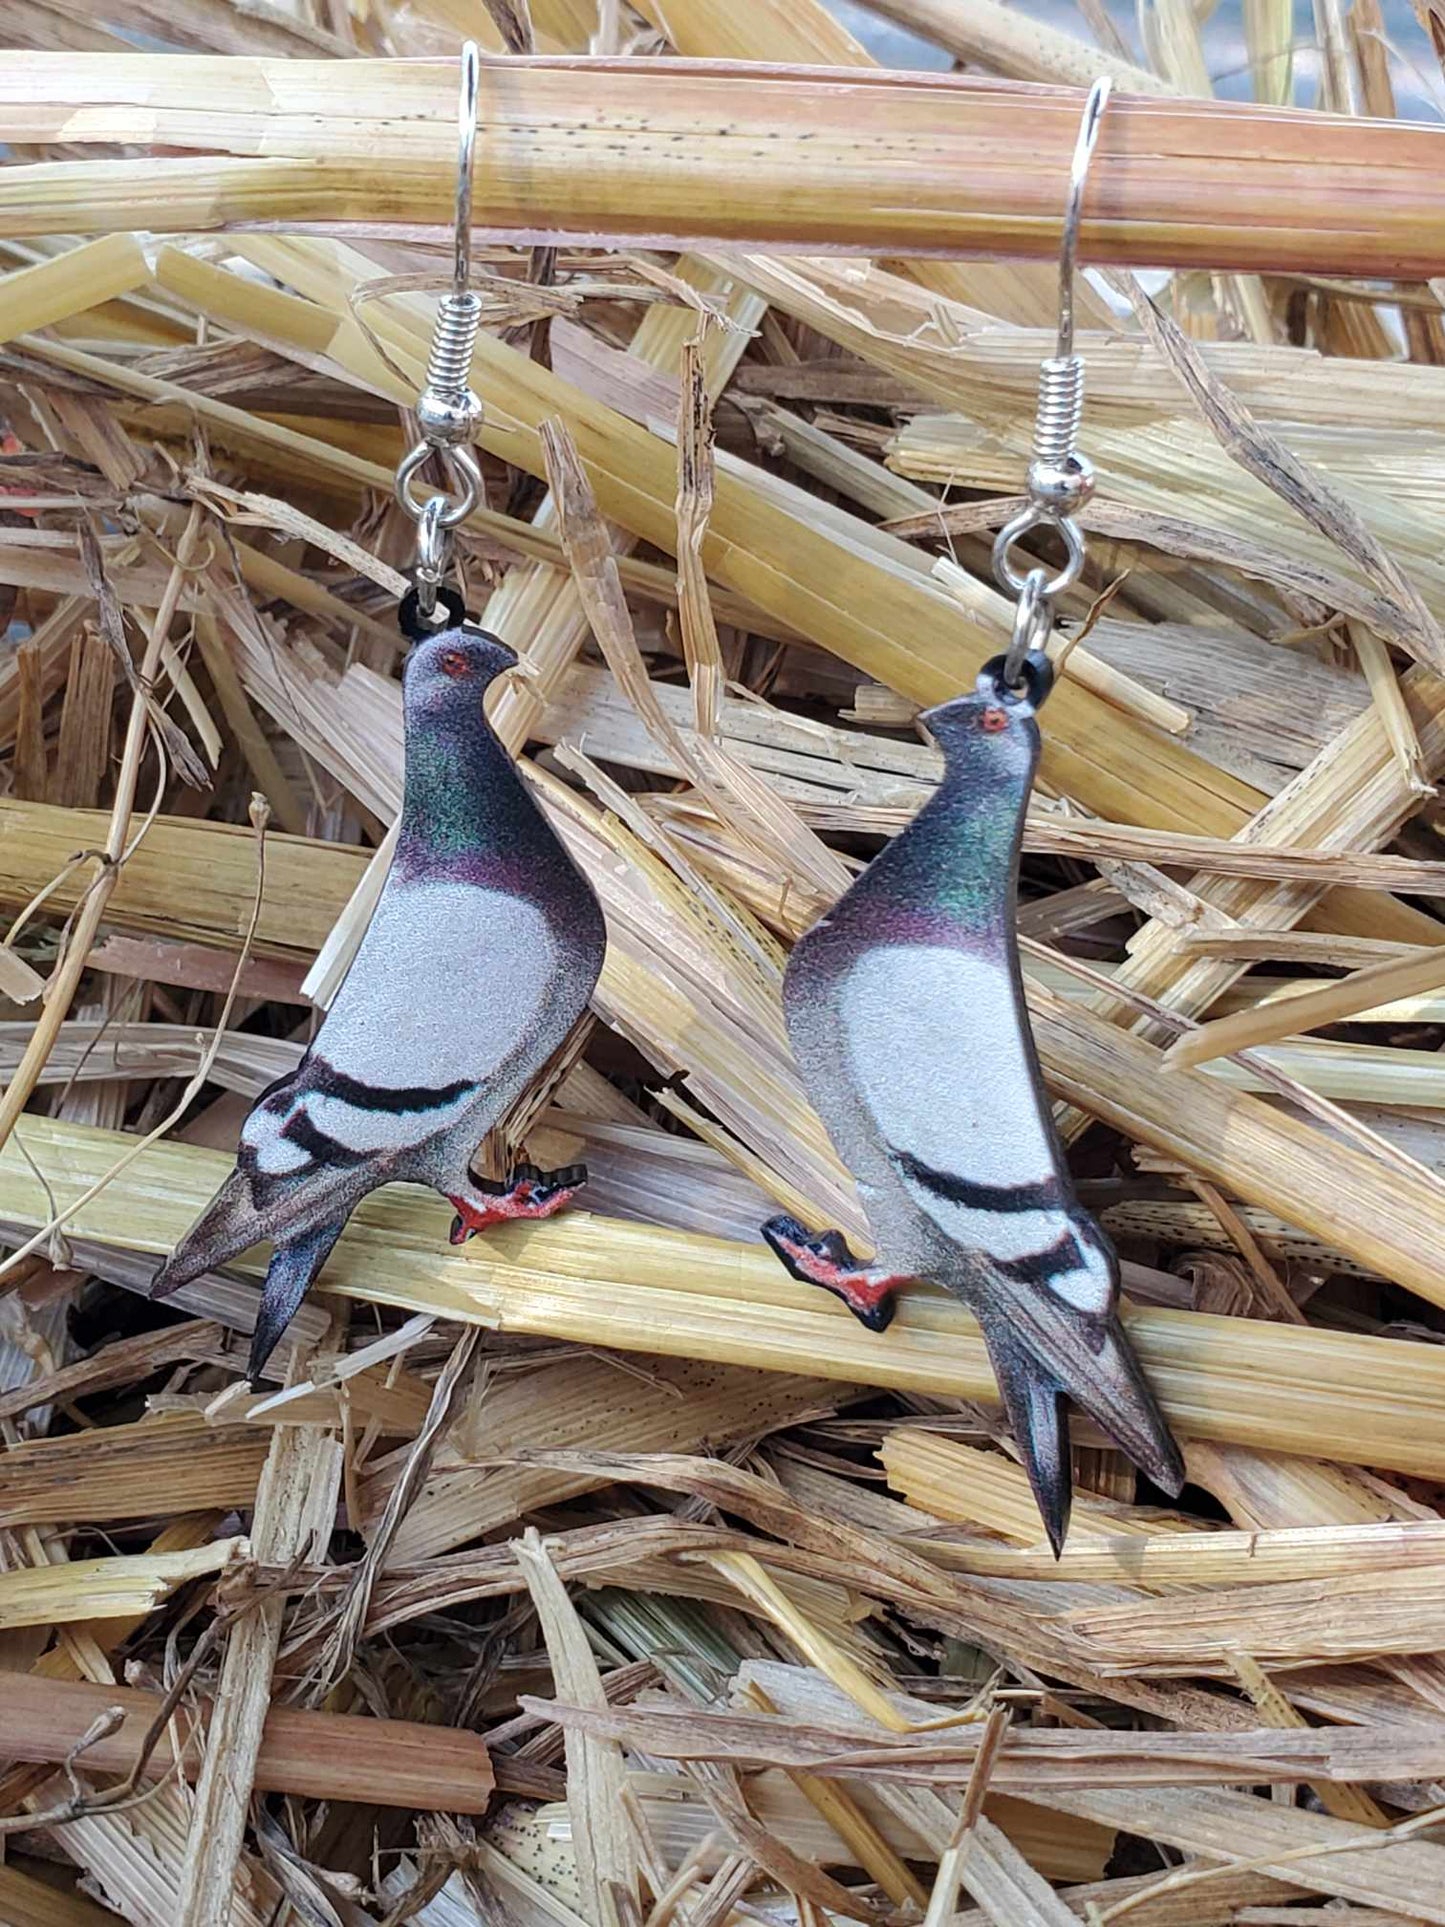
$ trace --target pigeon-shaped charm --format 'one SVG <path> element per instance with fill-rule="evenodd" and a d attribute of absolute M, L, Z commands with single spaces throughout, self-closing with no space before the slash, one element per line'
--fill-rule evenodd
<path fill-rule="evenodd" d="M 355 1208 L 370 1191 L 395 1180 L 432 1186 L 455 1205 L 454 1243 L 503 1220 L 548 1216 L 563 1206 L 586 1179 L 582 1166 L 549 1173 L 518 1164 L 505 1184 L 475 1178 L 470 1163 L 482 1138 L 506 1115 L 582 1019 L 601 969 L 606 933 L 595 895 L 535 803 L 483 714 L 484 691 L 517 657 L 497 639 L 465 623 L 418 643 L 404 665 L 405 783 L 396 854 L 366 934 L 314 1041 L 294 1071 L 262 1094 L 243 1127 L 235 1170 L 152 1283 L 152 1296 L 162 1297 L 264 1240 L 274 1245 L 249 1362 L 254 1382 Z"/>
<path fill-rule="evenodd" d="M 1117 1317 L 1118 1265 L 1112 1246 L 1074 1197 L 1044 1094 L 1025 1011 L 1015 931 L 1018 862 L 1025 808 L 1041 746 L 1035 712 L 1052 683 L 1047 657 L 1033 653 L 1017 690 L 1006 685 L 1001 657 L 980 672 L 976 692 L 945 703 L 924 717 L 944 753 L 943 781 L 922 810 L 795 947 L 784 980 L 784 1008 L 789 1036 L 812 1099 L 857 1184 L 879 1253 L 872 1266 L 855 1261 L 839 1231 L 812 1235 L 791 1217 L 773 1218 L 764 1233 L 792 1274 L 835 1292 L 871 1328 L 882 1331 L 891 1320 L 896 1285 L 930 1279 L 962 1299 L 978 1318 L 1050 1541 L 1057 1553 L 1067 1529 L 1072 1479 L 1063 1395 L 1071 1396 L 1161 1488 L 1176 1496 L 1184 1479 L 1182 1462 Z"/>

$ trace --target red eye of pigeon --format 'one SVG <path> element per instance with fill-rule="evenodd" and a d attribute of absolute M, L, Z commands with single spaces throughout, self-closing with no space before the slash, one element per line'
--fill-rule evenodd
<path fill-rule="evenodd" d="M 1004 711 L 995 707 L 989 707 L 983 711 L 980 719 L 982 729 L 989 733 L 997 733 L 1007 728 L 1009 719 Z"/>
<path fill-rule="evenodd" d="M 471 664 L 466 654 L 458 650 L 448 650 L 441 657 L 438 665 L 442 673 L 454 679 L 464 678 L 471 673 Z"/>

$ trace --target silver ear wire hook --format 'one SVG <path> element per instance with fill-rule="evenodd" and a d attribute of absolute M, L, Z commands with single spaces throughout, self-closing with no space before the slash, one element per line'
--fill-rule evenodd
<path fill-rule="evenodd" d="M 437 596 L 450 559 L 452 533 L 483 499 L 484 480 L 468 441 L 482 414 L 481 404 L 469 385 L 471 363 L 481 319 L 481 300 L 469 287 L 471 264 L 471 213 L 480 84 L 480 55 L 476 42 L 468 41 L 462 49 L 458 123 L 458 165 L 455 203 L 453 284 L 439 302 L 425 384 L 415 410 L 422 438 L 406 453 L 397 469 L 395 491 L 398 502 L 419 525 L 416 582 L 417 611 L 423 623 L 439 629 L 450 617 Z M 460 490 L 454 498 L 442 493 L 420 497 L 413 484 L 433 453 L 438 453 Z"/>
<path fill-rule="evenodd" d="M 461 82 L 458 113 L 458 168 L 454 215 L 454 263 L 453 294 L 468 293 L 471 267 L 471 217 L 476 138 L 478 125 L 480 77 L 480 57 L 477 43 L 468 40 L 463 47 L 461 57 Z"/>
<path fill-rule="evenodd" d="M 1003 676 L 1011 687 L 1019 685 L 1024 656 L 1047 640 L 1053 602 L 1079 579 L 1084 563 L 1084 540 L 1073 516 L 1093 495 L 1094 468 L 1074 447 L 1083 410 L 1085 371 L 1082 357 L 1073 351 L 1078 240 L 1083 196 L 1102 117 L 1112 89 L 1110 77 L 1096 79 L 1088 94 L 1072 157 L 1060 248 L 1059 310 L 1056 353 L 1042 362 L 1032 455 L 1028 473 L 1028 505 L 999 532 L 993 548 L 993 567 L 1000 585 L 1020 601 Z M 1021 572 L 1013 564 L 1010 551 L 1025 536 L 1041 526 L 1056 530 L 1065 546 L 1065 566 L 1051 578 L 1034 565 Z"/>
<path fill-rule="evenodd" d="M 1059 318 L 1056 355 L 1060 359 L 1072 356 L 1074 336 L 1074 303 L 1078 241 L 1083 196 L 1103 114 L 1112 90 L 1112 77 L 1102 75 L 1093 83 L 1087 98 L 1072 158 L 1068 194 L 1060 246 Z"/>

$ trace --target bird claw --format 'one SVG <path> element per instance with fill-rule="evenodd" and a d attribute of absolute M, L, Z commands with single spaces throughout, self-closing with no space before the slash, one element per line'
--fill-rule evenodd
<path fill-rule="evenodd" d="M 782 1214 L 764 1223 L 762 1234 L 793 1277 L 832 1292 L 869 1329 L 880 1333 L 888 1328 L 895 1312 L 894 1293 L 908 1278 L 862 1264 L 852 1254 L 842 1233 L 834 1229 L 811 1235 L 800 1222 Z"/>
<path fill-rule="evenodd" d="M 529 1163 L 516 1164 L 506 1182 L 473 1178 L 474 1198 L 451 1196 L 457 1214 L 450 1230 L 450 1243 L 459 1245 L 501 1223 L 550 1217 L 567 1206 L 588 1179 L 585 1165 L 573 1165 L 546 1172 Z"/>

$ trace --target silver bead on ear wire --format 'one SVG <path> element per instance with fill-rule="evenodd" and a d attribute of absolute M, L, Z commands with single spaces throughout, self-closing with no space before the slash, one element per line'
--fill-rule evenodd
<path fill-rule="evenodd" d="M 483 499 L 484 483 L 469 440 L 484 411 L 470 384 L 470 368 L 481 319 L 481 300 L 470 288 L 471 212 L 481 59 L 475 41 L 463 45 L 458 124 L 459 148 L 455 209 L 453 286 L 439 302 L 425 385 L 414 410 L 422 438 L 406 453 L 396 471 L 396 500 L 417 523 L 416 606 L 421 622 L 440 629 L 451 617 L 438 595 L 450 562 L 453 532 Z M 440 492 L 421 498 L 413 487 L 416 477 L 435 452 L 459 487 L 455 497 Z"/>
<path fill-rule="evenodd" d="M 1075 447 L 1083 409 L 1085 377 L 1084 359 L 1074 351 L 1074 305 L 1078 235 L 1082 198 L 1103 112 L 1111 93 L 1111 79 L 1101 76 L 1089 91 L 1072 160 L 1060 252 L 1059 314 L 1056 353 L 1042 362 L 1031 460 L 1027 476 L 1028 505 L 999 532 L 993 548 L 993 567 L 1000 586 L 1018 599 L 1013 634 L 1006 657 L 1004 681 L 1017 687 L 1027 653 L 1044 647 L 1052 627 L 1054 601 L 1078 580 L 1084 563 L 1084 539 L 1074 517 L 1092 496 L 1095 484 L 1094 467 Z M 1010 555 L 1020 539 L 1042 526 L 1056 531 L 1065 547 L 1065 566 L 1053 576 L 1036 564 L 1020 573 Z"/>

